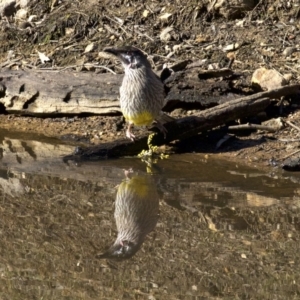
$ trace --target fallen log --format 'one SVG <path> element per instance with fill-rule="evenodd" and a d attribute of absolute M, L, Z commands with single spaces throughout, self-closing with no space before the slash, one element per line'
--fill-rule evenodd
<path fill-rule="evenodd" d="M 262 111 L 271 103 L 271 99 L 299 93 L 300 89 L 300 85 L 294 85 L 290 86 L 285 86 L 277 89 L 248 96 L 232 100 L 209 109 L 199 112 L 193 116 L 187 117 L 165 124 L 165 126 L 168 132 L 165 140 L 161 133 L 157 132 L 152 141 L 152 145 L 160 145 L 168 143 L 174 140 L 183 139 L 193 136 L 202 131 L 211 129 L 237 119 L 253 116 Z M 65 157 L 66 160 L 71 159 L 97 159 L 136 155 L 144 149 L 148 149 L 147 142 L 149 133 L 145 132 L 133 142 L 126 139 L 119 140 L 86 148 L 77 148 L 74 154 Z"/>
<path fill-rule="evenodd" d="M 58 72 L 52 71 L 51 72 L 6 70 L 0 74 L 0 83 L 2 86 L 2 94 L 0 90 L 0 103 L 2 103 L 6 112 L 16 114 L 39 116 L 43 116 L 74 115 L 86 113 L 89 114 L 104 114 L 120 112 L 118 97 L 118 92 L 122 77 L 111 74 L 102 74 L 98 76 L 93 73 Z"/>
<path fill-rule="evenodd" d="M 2 104 L 2 111 L 13 114 L 26 115 L 44 117 L 57 117 L 60 115 L 77 115 L 81 114 L 90 115 L 113 114 L 120 113 L 119 100 L 119 89 L 124 74 L 114 74 L 108 73 L 96 74 L 92 72 L 53 71 L 45 70 L 17 70 L 1 69 L 0 80 L 0 104 Z M 213 75 L 214 78 L 218 76 L 227 76 L 226 80 L 217 79 L 208 81 L 199 79 L 199 75 L 204 72 L 198 68 L 193 68 L 173 73 L 167 80 L 166 87 L 168 93 L 166 99 L 168 103 L 168 112 L 178 106 L 178 103 L 190 103 L 202 108 L 211 107 L 222 102 L 228 101 L 227 93 L 231 93 L 232 97 L 234 96 L 230 82 L 233 72 L 225 69 Z M 237 90 L 237 93 L 242 92 Z"/>

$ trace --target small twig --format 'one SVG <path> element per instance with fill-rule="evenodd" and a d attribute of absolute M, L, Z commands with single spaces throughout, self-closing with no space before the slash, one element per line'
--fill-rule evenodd
<path fill-rule="evenodd" d="M 286 42 L 286 38 L 289 31 L 288 29 L 285 34 L 283 40 L 281 37 L 280 40 L 282 40 L 282 47 L 284 47 Z"/>
<path fill-rule="evenodd" d="M 285 86 L 275 89 L 267 91 L 261 92 L 251 95 L 240 98 L 238 99 L 241 101 L 250 100 L 254 101 L 255 100 L 266 98 L 275 99 L 281 98 L 279 97 L 290 95 L 299 94 L 300 90 L 300 85 L 298 84 L 294 84 L 296 85 L 291 85 Z"/>
<path fill-rule="evenodd" d="M 141 36 L 144 36 L 153 42 L 154 42 L 154 39 L 147 34 L 145 33 L 140 32 L 139 30 L 135 28 L 134 31 Z"/>
<path fill-rule="evenodd" d="M 248 16 L 248 22 L 250 22 L 252 18 L 252 16 L 254 12 L 255 11 L 256 11 L 259 6 L 259 5 L 264 1 L 260 0 L 257 4 L 250 12 Z"/>
<path fill-rule="evenodd" d="M 262 125 L 257 124 L 253 124 L 247 123 L 248 124 L 244 124 L 231 126 L 228 127 L 229 130 L 245 130 L 252 129 L 263 130 L 271 132 L 275 132 L 279 130 L 278 129 L 273 127 Z"/>
<path fill-rule="evenodd" d="M 300 150 L 298 150 L 296 151 L 291 153 L 280 159 L 283 160 L 284 160 L 294 155 L 295 154 L 299 153 L 300 151 Z"/>
<path fill-rule="evenodd" d="M 113 22 L 119 26 L 117 27 L 120 27 L 127 36 L 132 37 L 132 34 L 126 31 L 120 23 L 112 18 L 106 15 L 106 19 L 107 18 Z"/>
<path fill-rule="evenodd" d="M 232 76 L 234 73 L 231 69 L 225 68 L 221 69 L 213 70 L 203 70 L 198 73 L 198 78 L 201 79 L 215 78 L 228 76 Z"/>
<path fill-rule="evenodd" d="M 14 59 L 11 59 L 10 61 L 10 59 L 6 61 L 1 64 L 0 63 L 0 68 L 4 68 L 5 67 L 9 68 L 10 66 L 15 64 L 17 62 L 21 60 L 23 58 L 18 58 Z"/>
<path fill-rule="evenodd" d="M 211 4 L 208 8 L 208 13 L 210 13 L 213 9 L 214 11 L 214 7 L 217 1 L 218 0 L 214 0 L 212 4 L 211 2 Z"/>
<path fill-rule="evenodd" d="M 37 71 L 49 71 L 58 72 L 63 71 L 69 69 L 71 69 L 79 67 L 83 67 L 87 66 L 97 68 L 101 68 L 106 70 L 110 72 L 115 75 L 118 74 L 109 68 L 105 66 L 88 63 L 89 64 L 77 65 L 73 65 L 64 67 L 46 68 L 38 68 Z M 37 67 L 28 64 L 27 66 L 34 68 L 36 68 Z"/>
<path fill-rule="evenodd" d="M 94 65 L 92 64 L 93 67 L 97 68 L 101 68 L 106 70 L 110 72 L 115 75 L 118 73 L 115 72 L 109 68 L 104 66 L 98 65 L 100 66 Z"/>
<path fill-rule="evenodd" d="M 300 142 L 300 138 L 298 139 L 277 139 L 278 141 L 283 142 Z"/>
<path fill-rule="evenodd" d="M 165 60 L 178 61 L 178 59 L 173 58 L 169 58 L 169 57 L 157 54 L 152 54 L 153 57 L 157 57 L 165 59 Z"/>
<path fill-rule="evenodd" d="M 284 66 L 289 69 L 296 73 L 299 73 L 299 71 L 291 67 L 286 64 Z"/>
<path fill-rule="evenodd" d="M 234 137 L 234 136 L 226 134 L 223 138 L 219 140 L 217 144 L 215 149 L 217 150 L 226 142 L 230 139 Z"/>
<path fill-rule="evenodd" d="M 300 127 L 299 127 L 295 125 L 291 122 L 286 120 L 283 120 L 285 123 L 292 127 L 300 132 Z"/>
<path fill-rule="evenodd" d="M 217 42 L 219 41 L 215 41 L 211 42 L 201 45 L 198 46 L 199 49 L 207 47 L 211 45 L 219 43 Z"/>
<path fill-rule="evenodd" d="M 79 45 L 79 43 L 73 43 L 63 48 L 65 50 L 67 50 L 71 48 Z"/>
<path fill-rule="evenodd" d="M 228 64 L 227 68 L 230 69 L 231 69 L 233 62 L 234 64 L 235 58 L 231 58 Z"/>

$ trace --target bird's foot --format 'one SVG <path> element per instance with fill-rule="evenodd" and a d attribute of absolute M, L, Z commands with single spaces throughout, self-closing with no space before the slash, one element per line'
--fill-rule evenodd
<path fill-rule="evenodd" d="M 155 126 L 159 129 L 164 136 L 164 139 L 166 139 L 166 135 L 168 131 L 167 130 L 163 125 L 163 124 L 156 120 L 154 122 Z"/>
<path fill-rule="evenodd" d="M 132 141 L 136 140 L 135 139 L 135 135 L 131 132 L 131 127 L 128 127 L 127 131 L 126 129 L 126 137 L 128 138 Z"/>

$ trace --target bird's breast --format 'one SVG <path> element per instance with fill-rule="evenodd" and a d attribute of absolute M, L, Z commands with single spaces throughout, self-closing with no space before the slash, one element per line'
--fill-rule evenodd
<path fill-rule="evenodd" d="M 164 103 L 164 93 L 163 84 L 155 77 L 150 74 L 139 71 L 133 71 L 130 73 L 125 74 L 120 90 L 120 104 L 122 112 L 127 121 L 134 124 L 139 126 L 146 125 L 150 125 L 159 115 Z"/>
<path fill-rule="evenodd" d="M 123 110 L 123 114 L 127 122 L 139 126 L 146 126 L 151 125 L 151 124 L 154 120 L 156 117 L 157 116 L 151 113 L 152 112 L 147 111 L 132 113 L 128 112 L 125 110 Z"/>

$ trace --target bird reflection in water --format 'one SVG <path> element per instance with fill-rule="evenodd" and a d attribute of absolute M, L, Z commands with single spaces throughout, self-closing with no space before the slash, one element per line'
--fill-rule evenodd
<path fill-rule="evenodd" d="M 126 179 L 119 185 L 116 197 L 114 218 L 115 217 L 118 234 L 114 244 L 104 253 L 96 257 L 101 258 L 124 260 L 131 258 L 139 250 L 147 235 L 152 231 L 153 231 L 157 223 L 159 215 L 159 198 L 156 187 L 150 175 L 137 173 L 130 170 L 125 172 Z"/>

